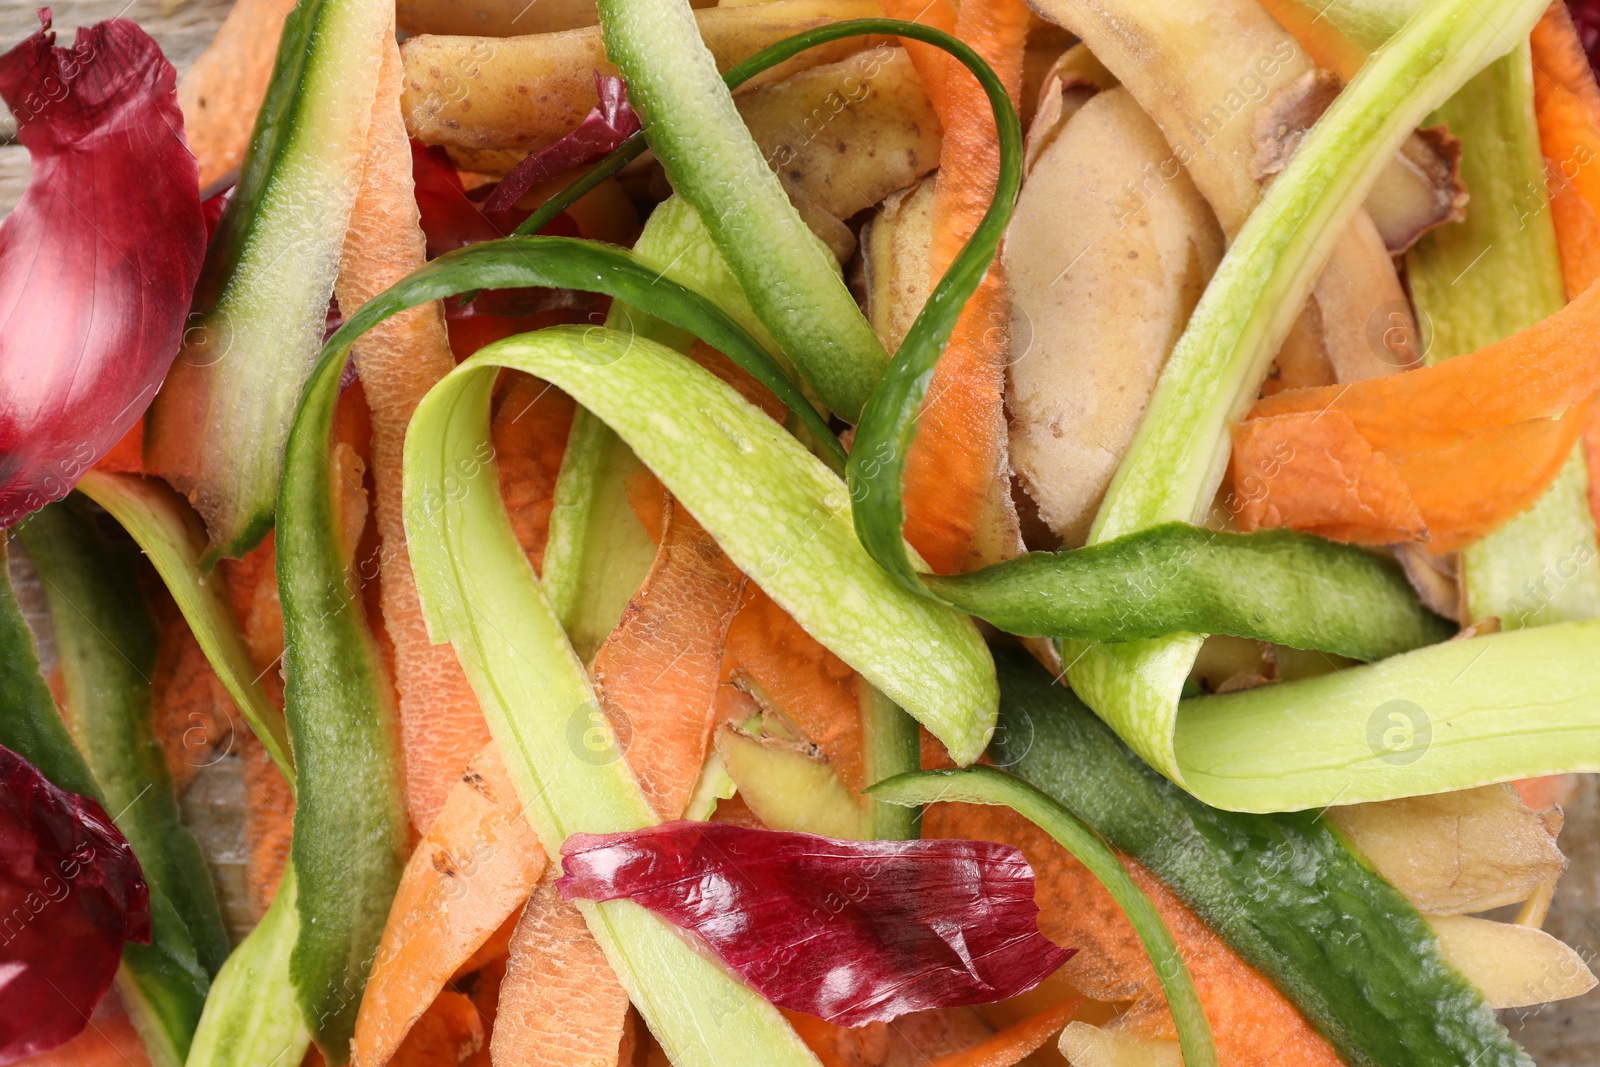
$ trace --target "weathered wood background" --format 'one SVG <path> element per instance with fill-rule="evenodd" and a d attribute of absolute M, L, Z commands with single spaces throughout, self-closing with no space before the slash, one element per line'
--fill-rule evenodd
<path fill-rule="evenodd" d="M 1588 776 L 1576 801 L 1570 806 L 1561 842 L 1573 865 L 1561 884 L 1546 929 L 1571 944 L 1595 967 L 1600 967 L 1600 776 Z M 207 44 L 233 0 L 189 0 L 180 4 L 167 0 L 65 0 L 54 5 L 55 25 L 68 42 L 75 27 L 118 16 L 136 19 L 160 42 L 181 76 Z M 1542 1067 L 1600 1067 L 1600 993 L 1599 989 L 1584 998 L 1542 1008 L 1504 1013 L 1504 1021 Z M 11 115 L 0 105 L 0 215 L 10 210 L 25 189 L 29 174 L 26 150 L 16 143 Z M 37 28 L 37 0 L 0 0 L 0 50 L 8 49 Z"/>

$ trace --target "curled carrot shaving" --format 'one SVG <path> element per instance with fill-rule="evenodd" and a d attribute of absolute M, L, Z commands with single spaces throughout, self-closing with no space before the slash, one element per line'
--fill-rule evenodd
<path fill-rule="evenodd" d="M 511 942 L 511 954 L 501 991 L 491 1047 L 494 1062 L 529 1067 L 616 1067 L 625 1033 L 628 997 L 576 906 L 562 900 L 550 880 L 534 891 Z"/>
<path fill-rule="evenodd" d="M 415 828 L 426 831 L 469 759 L 489 741 L 487 725 L 450 644 L 434 645 L 427 634 L 409 562 L 401 500 L 403 440 L 416 403 L 455 365 L 446 334 L 442 306 L 436 302 L 397 315 L 364 334 L 352 351 L 371 413 L 371 462 L 380 550 L 375 560 L 362 560 L 363 578 L 380 577 L 383 626 L 391 645 L 405 763 L 407 805 Z M 344 248 L 336 293 L 347 315 L 425 262 L 425 245 L 415 198 L 410 145 L 399 110 L 401 72 L 397 48 L 389 49 L 380 72 L 364 174 Z"/>
<path fill-rule="evenodd" d="M 1347 385 L 1285 391 L 1257 402 L 1248 419 L 1234 427 L 1234 485 L 1256 484 L 1260 491 L 1246 495 L 1236 521 L 1243 530 L 1282 525 L 1364 544 L 1426 540 L 1433 552 L 1453 551 L 1483 536 L 1533 504 L 1553 480 L 1581 435 L 1589 399 L 1600 386 L 1600 287 L 1592 287 L 1561 311 L 1540 323 L 1474 353 L 1406 373 Z"/>
<path fill-rule="evenodd" d="M 597 652 L 591 669 L 601 705 L 626 753 L 629 764 L 657 815 L 664 819 L 680 818 L 689 800 L 709 745 L 724 642 L 744 586 L 744 577 L 688 512 L 667 497 L 658 552 L 644 581 L 615 628 Z"/>
<path fill-rule="evenodd" d="M 997 261 L 968 303 L 935 370 L 916 439 L 907 458 L 905 494 L 906 536 L 935 571 L 945 573 L 1015 555 L 1020 541 L 1010 495 L 1006 456 L 1007 429 L 1003 405 L 1009 342 L 1010 307 L 1002 269 Z M 977 225 L 992 198 L 999 171 L 999 149 L 992 111 L 977 81 L 942 52 L 907 41 L 915 65 L 944 128 L 940 165 L 935 190 L 930 265 L 932 277 L 941 276 Z M 955 13 L 947 0 L 888 0 L 887 14 L 948 29 L 976 49 L 1002 77 L 1014 102 L 1019 97 L 1029 16 L 1022 0 L 966 0 Z"/>
<path fill-rule="evenodd" d="M 1008 809 L 939 803 L 924 811 L 924 836 L 975 838 L 1010 843 L 1023 851 L 1036 874 L 1040 930 L 1058 944 L 1079 946 L 1080 951 L 1057 973 L 1085 996 L 1107 1002 L 1132 1001 L 1125 1022 L 1147 1036 L 1171 1036 L 1175 1031 L 1155 972 L 1129 921 L 1102 886 L 1081 864 L 1034 825 Z M 1138 886 L 1155 903 L 1174 938 L 1193 977 L 1203 1007 L 1213 1029 L 1219 1061 L 1237 1067 L 1275 1067 L 1286 1063 L 1304 1067 L 1337 1067 L 1342 1061 L 1273 985 L 1242 960 L 1164 885 L 1133 861 L 1123 860 Z"/>
<path fill-rule="evenodd" d="M 1550 171 L 1551 206 L 1569 298 L 1586 290 L 1600 275 L 1600 125 L 1600 89 L 1565 2 L 1552 4 L 1532 31 L 1530 41 L 1534 76 L 1535 106 L 1542 150 Z"/>
<path fill-rule="evenodd" d="M 354 1061 L 364 1067 L 380 1067 L 394 1057 L 407 1035 L 436 1000 L 447 981 L 467 964 L 527 899 L 546 865 L 545 853 L 524 818 L 518 797 L 494 743 L 488 744 L 454 785 L 445 803 L 407 863 L 390 912 L 358 1016 L 353 1047 Z"/>

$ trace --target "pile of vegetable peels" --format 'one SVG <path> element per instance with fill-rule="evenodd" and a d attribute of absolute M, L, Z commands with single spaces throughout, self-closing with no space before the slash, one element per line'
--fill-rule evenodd
<path fill-rule="evenodd" d="M 1593 13 L 1531 0 L 1197 0 L 936 1 L 786 0 L 696 8 L 680 0 L 546 4 L 528 19 L 499 0 L 302 0 L 290 11 L 242 0 L 183 81 L 143 29 L 116 18 L 58 46 L 50 23 L 0 59 L 0 85 L 35 177 L 0 231 L 0 559 L 0 1063 L 185 1065 L 804 1065 L 1527 1064 L 1495 1012 L 1580 996 L 1597 983 L 1578 951 L 1541 930 L 1563 868 L 1560 804 L 1600 765 L 1600 569 L 1591 411 L 1600 388 L 1600 96 L 1587 50 Z"/>

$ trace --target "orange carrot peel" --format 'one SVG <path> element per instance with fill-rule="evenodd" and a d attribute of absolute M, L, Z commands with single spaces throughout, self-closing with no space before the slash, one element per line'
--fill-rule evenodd
<path fill-rule="evenodd" d="M 419 605 L 406 542 L 401 502 L 402 454 L 405 431 L 417 402 L 455 366 L 446 334 L 442 305 L 436 302 L 397 315 L 360 338 L 352 352 L 372 414 L 371 461 L 376 500 L 383 623 L 393 647 L 393 672 L 400 714 L 400 733 L 405 756 L 405 795 L 413 825 L 421 832 L 429 827 L 470 758 L 490 740 L 487 725 L 451 647 L 430 641 Z M 336 290 L 341 307 L 348 315 L 425 262 L 425 249 L 413 185 L 410 146 L 399 111 L 400 74 L 397 55 L 385 62 L 371 129 L 366 169 L 346 239 Z"/>
<path fill-rule="evenodd" d="M 1009 303 L 1003 274 L 997 261 L 967 304 L 938 363 L 920 416 L 921 430 L 907 457 L 905 489 L 906 535 L 935 572 L 948 573 L 1017 554 L 1020 544 L 1006 470 L 1005 369 L 1009 352 Z M 945 129 L 936 186 L 930 269 L 932 277 L 941 277 L 974 230 L 993 198 L 999 167 L 999 145 L 989 100 L 976 80 L 941 50 L 908 40 L 915 65 Z M 919 0 L 892 0 L 884 5 L 888 14 L 944 29 L 970 44 L 998 72 L 1014 102 L 1020 95 L 1029 13 L 1022 0 L 967 0 L 957 13 L 947 0 L 925 5 Z"/>
<path fill-rule="evenodd" d="M 437 817 L 407 863 L 385 927 L 372 974 L 363 997 L 352 1048 L 355 1062 L 365 1067 L 380 1067 L 394 1057 L 411 1028 L 423 1017 L 450 979 L 528 898 L 546 865 L 545 853 L 528 824 L 497 747 L 491 741 L 456 782 Z"/>
<path fill-rule="evenodd" d="M 1553 480 L 1582 433 L 1589 399 L 1600 389 L 1600 288 L 1591 288 L 1561 311 L 1539 324 L 1474 353 L 1399 375 L 1340 386 L 1287 391 L 1261 400 L 1233 431 L 1233 469 L 1236 486 L 1253 476 L 1260 491 L 1244 495 L 1236 519 L 1242 531 L 1280 525 L 1361 544 L 1426 541 L 1435 552 L 1454 551 L 1487 534 L 1535 502 Z"/>
<path fill-rule="evenodd" d="M 1079 1004 L 1079 998 L 1071 998 L 1025 1018 L 979 1043 L 964 1050 L 944 1056 L 933 1062 L 932 1067 L 1013 1067 L 1041 1048 L 1070 1021 Z"/>

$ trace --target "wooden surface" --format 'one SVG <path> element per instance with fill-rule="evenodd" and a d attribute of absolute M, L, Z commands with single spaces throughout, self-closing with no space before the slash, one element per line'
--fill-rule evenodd
<path fill-rule="evenodd" d="M 1573 863 L 1560 887 L 1546 928 L 1578 950 L 1592 967 L 1600 968 L 1600 776 L 1590 775 L 1569 809 L 1560 844 Z M 77 26 L 119 16 L 136 19 L 159 41 L 181 75 L 205 47 L 230 6 L 232 0 L 191 0 L 175 8 L 158 0 L 70 0 L 54 5 L 55 24 L 65 42 Z M 1600 993 L 1599 989 L 1583 998 L 1537 1009 L 1503 1012 L 1503 1021 L 1542 1067 L 1600 1067 Z M 25 188 L 29 172 L 26 150 L 14 143 L 14 129 L 9 114 L 0 105 L 0 214 L 10 210 Z M 36 0 L 0 0 L 0 52 L 37 30 Z"/>

